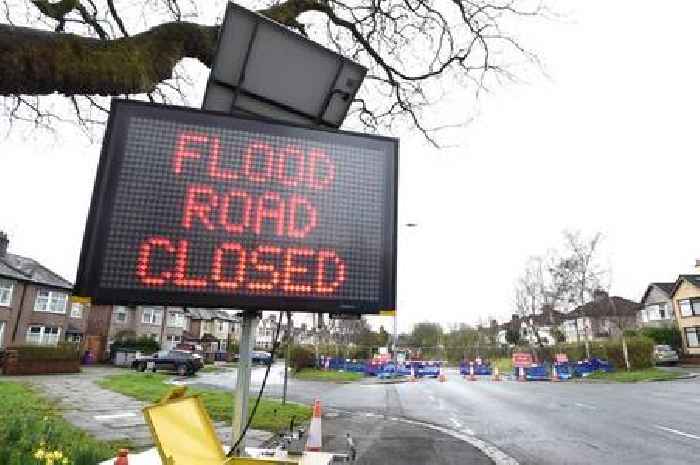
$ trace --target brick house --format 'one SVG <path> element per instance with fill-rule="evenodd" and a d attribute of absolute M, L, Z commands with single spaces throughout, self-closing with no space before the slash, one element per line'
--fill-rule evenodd
<path fill-rule="evenodd" d="M 100 338 L 92 346 L 101 348 L 96 350 L 104 355 L 100 358 L 106 358 L 112 343 L 120 336 L 130 336 L 137 337 L 150 336 L 159 343 L 162 349 L 169 349 L 174 347 L 183 340 L 183 334 L 189 327 L 189 317 L 181 307 L 94 305 L 88 323 L 87 332 L 90 338 Z"/>
<path fill-rule="evenodd" d="M 682 339 L 683 351 L 686 355 L 700 360 L 700 272 L 700 260 L 696 265 L 696 274 L 685 274 L 678 277 L 671 295 L 677 324 L 681 333 Z"/>
<path fill-rule="evenodd" d="M 43 345 L 53 345 L 65 341 L 80 343 L 84 336 L 90 309 L 88 305 L 79 303 L 71 303 L 72 284 L 68 281 L 39 263 L 35 260 L 8 252 L 9 241 L 5 233 L 0 232 L 0 348 L 12 345 L 30 344 Z"/>

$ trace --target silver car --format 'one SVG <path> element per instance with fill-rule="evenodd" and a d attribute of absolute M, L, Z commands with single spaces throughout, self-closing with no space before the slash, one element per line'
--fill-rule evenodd
<path fill-rule="evenodd" d="M 668 345 L 654 345 L 654 360 L 657 365 L 664 364 L 672 364 L 674 365 L 678 363 L 679 359 L 678 353 L 674 350 Z"/>

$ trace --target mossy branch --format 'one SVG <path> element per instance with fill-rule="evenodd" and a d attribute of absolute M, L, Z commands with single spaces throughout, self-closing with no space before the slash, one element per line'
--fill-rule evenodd
<path fill-rule="evenodd" d="M 161 82 L 170 78 L 174 67 L 182 58 L 189 57 L 197 59 L 206 65 L 210 66 L 219 27 L 201 25 L 185 22 L 173 22 L 159 25 L 148 31 L 130 37 L 113 40 L 104 40 L 0 24 L 0 87 L 0 95 L 44 95 L 56 92 L 66 95 L 117 95 L 150 92 Z"/>

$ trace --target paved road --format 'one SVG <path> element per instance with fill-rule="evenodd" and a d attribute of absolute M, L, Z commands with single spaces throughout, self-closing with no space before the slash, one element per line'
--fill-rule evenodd
<path fill-rule="evenodd" d="M 446 383 L 429 380 L 408 384 L 384 385 L 361 383 L 338 385 L 293 381 L 290 385 L 290 399 L 308 403 L 318 396 L 326 407 L 358 413 L 363 412 L 413 419 L 435 424 L 494 445 L 523 464 L 686 464 L 695 462 L 700 455 L 700 379 L 666 382 L 630 384 L 612 384 L 569 382 L 557 383 L 520 383 L 512 381 L 496 382 L 484 380 L 469 383 L 452 371 Z M 216 380 L 203 377 L 198 381 L 230 388 L 235 377 L 218 375 Z M 278 396 L 282 389 L 273 376 L 269 395 Z"/>

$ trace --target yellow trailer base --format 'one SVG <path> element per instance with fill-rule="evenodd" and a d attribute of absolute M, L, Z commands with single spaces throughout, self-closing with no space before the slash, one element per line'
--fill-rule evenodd
<path fill-rule="evenodd" d="M 163 465 L 272 465 L 276 464 L 301 465 L 329 465 L 333 458 L 333 454 L 307 452 L 301 456 L 284 458 L 258 457 L 227 457 L 211 420 L 200 398 L 196 395 L 186 396 L 184 387 L 177 387 L 161 399 L 158 404 L 144 408 L 144 415 L 152 435 Z"/>

